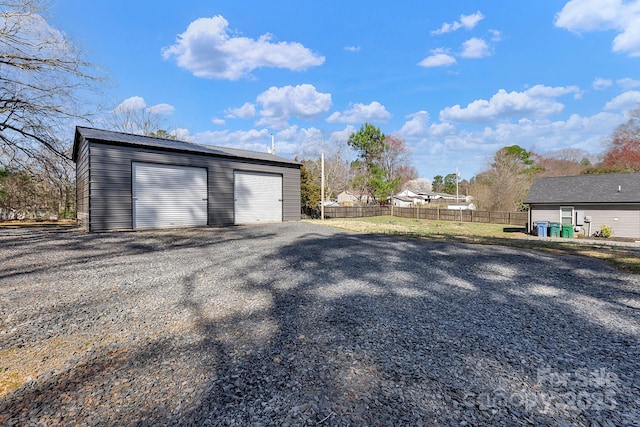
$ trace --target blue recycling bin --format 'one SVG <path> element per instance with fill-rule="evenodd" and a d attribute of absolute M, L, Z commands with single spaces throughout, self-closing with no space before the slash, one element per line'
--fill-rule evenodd
<path fill-rule="evenodd" d="M 548 222 L 542 221 L 540 221 L 536 223 L 537 231 L 537 235 L 542 237 L 546 237 L 547 236 Z"/>

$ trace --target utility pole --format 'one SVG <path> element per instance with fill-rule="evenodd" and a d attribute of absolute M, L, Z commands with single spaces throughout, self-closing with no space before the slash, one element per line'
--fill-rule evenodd
<path fill-rule="evenodd" d="M 459 174 L 458 167 L 456 164 L 456 203 L 459 203 Z"/>
<path fill-rule="evenodd" d="M 325 175 L 324 154 L 324 150 L 321 154 L 321 220 L 324 221 L 325 217 L 325 207 L 324 203 L 325 199 Z"/>

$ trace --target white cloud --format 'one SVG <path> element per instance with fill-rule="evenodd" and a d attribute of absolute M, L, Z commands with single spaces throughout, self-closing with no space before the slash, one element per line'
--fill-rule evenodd
<path fill-rule="evenodd" d="M 179 128 L 170 132 L 171 135 L 176 137 L 176 139 L 180 141 L 193 142 L 194 140 L 192 136 L 190 134 L 189 130 L 184 128 Z"/>
<path fill-rule="evenodd" d="M 425 134 L 428 127 L 429 121 L 429 112 L 422 110 L 408 116 L 409 120 L 403 125 L 399 132 L 401 135 L 405 135 L 412 136 Z"/>
<path fill-rule="evenodd" d="M 484 123 L 502 118 L 515 116 L 524 117 L 530 116 L 537 117 L 543 117 L 563 111 L 564 105 L 553 99 L 570 93 L 579 94 L 580 90 L 577 86 L 559 87 L 550 87 L 542 85 L 536 85 L 522 92 L 507 92 L 502 88 L 488 100 L 476 100 L 464 107 L 457 105 L 443 109 L 440 113 L 440 120 L 467 123 Z"/>
<path fill-rule="evenodd" d="M 361 48 L 360 46 L 345 46 L 345 48 L 344 49 L 349 52 L 358 52 L 362 49 Z"/>
<path fill-rule="evenodd" d="M 298 42 L 274 42 L 272 34 L 265 34 L 256 39 L 246 37 L 234 36 L 229 29 L 227 20 L 219 15 L 211 18 L 200 18 L 190 23 L 185 32 L 179 35 L 175 44 L 162 49 L 163 59 L 175 59 L 178 66 L 188 70 L 198 77 L 217 79 L 237 80 L 244 77 L 250 76 L 251 72 L 257 68 L 264 67 L 283 68 L 296 71 L 300 71 L 324 63 L 325 58 L 313 52 Z"/>
<path fill-rule="evenodd" d="M 164 115 L 171 115 L 176 110 L 173 106 L 165 103 L 157 104 L 147 108 L 144 98 L 137 96 L 133 96 L 126 99 L 114 108 L 113 112 L 119 113 L 132 112 L 138 111 L 143 109 L 151 114 Z"/>
<path fill-rule="evenodd" d="M 212 117 L 210 122 L 216 125 L 225 125 L 225 120 L 217 117 Z"/>
<path fill-rule="evenodd" d="M 403 125 L 398 133 L 402 137 L 408 138 L 421 136 L 438 137 L 454 134 L 456 131 L 455 127 L 449 123 L 445 122 L 437 123 L 430 123 L 430 117 L 428 112 L 423 110 L 407 116 L 409 120 Z"/>
<path fill-rule="evenodd" d="M 351 134 L 357 132 L 357 129 L 352 125 L 347 125 L 344 129 L 337 131 L 332 132 L 329 139 L 331 141 L 338 142 L 342 142 L 346 143 L 348 140 Z"/>
<path fill-rule="evenodd" d="M 625 3 L 621 0 L 572 0 L 567 2 L 561 11 L 556 15 L 555 26 L 577 33 L 584 32 L 614 30 L 618 32 L 612 43 L 612 51 L 617 52 L 624 52 L 631 56 L 640 56 L 640 1 L 634 0 Z"/>
<path fill-rule="evenodd" d="M 276 153 L 280 157 L 291 158 L 297 156 L 301 159 L 318 156 L 321 150 L 323 138 L 322 131 L 313 127 L 309 128 L 303 128 L 293 125 L 284 128 L 274 134 Z M 208 145 L 221 146 L 260 152 L 266 152 L 271 144 L 271 131 L 267 129 L 252 129 L 246 131 L 242 130 L 232 131 L 227 130 L 209 131 L 201 132 L 194 135 L 188 135 L 190 141 Z"/>
<path fill-rule="evenodd" d="M 484 40 L 477 38 L 471 38 L 463 43 L 463 49 L 460 55 L 465 58 L 482 58 L 490 55 L 490 51 L 489 46 Z"/>
<path fill-rule="evenodd" d="M 424 59 L 418 63 L 418 65 L 426 68 L 448 66 L 455 64 L 457 62 L 455 58 L 447 53 L 446 49 L 441 48 L 430 51 L 432 54 Z"/>
<path fill-rule="evenodd" d="M 162 104 L 157 104 L 147 108 L 147 112 L 154 114 L 163 115 L 172 115 L 176 108 L 171 105 L 164 103 L 160 103 Z"/>
<path fill-rule="evenodd" d="M 143 109 L 147 106 L 143 97 L 137 96 L 132 96 L 122 101 L 119 105 L 115 107 L 114 112 L 122 112 L 135 111 Z"/>
<path fill-rule="evenodd" d="M 286 126 L 288 119 L 292 117 L 296 117 L 300 119 L 309 120 L 316 119 L 328 112 L 332 104 L 331 94 L 318 92 L 314 86 L 309 84 L 303 84 L 298 86 L 272 87 L 257 97 L 257 102 L 262 108 L 259 113 L 262 118 L 257 124 L 275 127 L 282 127 Z"/>
<path fill-rule="evenodd" d="M 410 116 L 400 134 L 408 145 L 414 148 L 412 160 L 423 172 L 422 176 L 431 176 L 453 172 L 451 165 L 459 164 L 461 173 L 468 178 L 482 171 L 484 165 L 499 148 L 516 143 L 527 149 L 533 149 L 538 152 L 545 152 L 566 148 L 580 148 L 592 153 L 601 152 L 602 140 L 612 132 L 615 127 L 626 120 L 625 115 L 606 112 L 584 117 L 573 114 L 566 120 L 551 121 L 547 119 L 530 119 L 526 118 L 513 121 L 501 122 L 491 126 L 485 126 L 475 129 L 471 127 L 455 127 L 451 124 L 444 122 L 428 124 L 428 113 L 421 111 Z M 417 121 L 422 122 L 415 127 Z"/>
<path fill-rule="evenodd" d="M 225 110 L 225 118 L 233 118 L 248 119 L 254 117 L 256 114 L 256 110 L 255 105 L 249 102 L 247 102 L 238 108 L 229 108 Z"/>
<path fill-rule="evenodd" d="M 350 124 L 366 122 L 386 122 L 391 116 L 384 106 L 378 102 L 374 101 L 367 105 L 360 103 L 350 105 L 350 108 L 343 112 L 335 112 L 328 117 L 326 122 L 335 123 L 350 123 Z"/>
<path fill-rule="evenodd" d="M 630 110 L 637 107 L 640 103 L 640 91 L 628 91 L 624 93 L 617 96 L 610 101 L 605 104 L 605 110 L 618 110 L 625 111 Z"/>
<path fill-rule="evenodd" d="M 454 172 L 455 165 L 459 164 L 462 176 L 468 178 L 481 171 L 486 161 L 500 148 L 516 143 L 524 148 L 542 152 L 567 148 L 580 148 L 592 153 L 601 152 L 602 140 L 627 119 L 622 112 L 604 112 L 589 116 L 571 115 L 568 119 L 553 121 L 543 118 L 539 119 L 523 118 L 480 127 L 457 125 L 446 122 L 430 123 L 429 112 L 419 111 L 410 115 L 401 130 L 396 133 L 413 149 L 412 160 L 425 177 Z M 275 132 L 276 154 L 288 158 L 318 158 L 324 140 L 331 141 L 328 145 L 346 142 L 351 134 L 357 130 L 352 124 L 327 135 L 315 127 L 306 128 L 290 125 Z M 265 152 L 271 142 L 270 129 L 253 129 L 244 131 L 212 130 L 191 135 L 187 129 L 178 129 L 171 132 L 181 140 Z M 543 88 L 540 92 L 556 92 Z"/>
<path fill-rule="evenodd" d="M 616 83 L 625 89 L 629 89 L 637 87 L 640 87 L 640 80 L 633 79 L 629 78 L 624 78 L 616 81 Z"/>
<path fill-rule="evenodd" d="M 431 31 L 431 34 L 435 35 L 439 35 L 455 31 L 461 28 L 469 29 L 473 29 L 483 18 L 484 20 L 484 15 L 479 11 L 475 13 L 470 15 L 460 15 L 460 21 L 455 21 L 452 23 L 443 23 L 439 29 Z"/>
<path fill-rule="evenodd" d="M 475 13 L 470 15 L 461 15 L 460 20 L 462 24 L 462 26 L 466 29 L 470 29 L 474 28 L 477 24 L 479 22 L 484 18 L 483 14 L 479 11 Z"/>
<path fill-rule="evenodd" d="M 498 30 L 492 29 L 489 30 L 489 31 L 491 35 L 491 39 L 493 42 L 497 42 L 502 41 L 502 32 Z"/>
<path fill-rule="evenodd" d="M 613 85 L 613 83 L 611 79 L 597 78 L 592 82 L 592 87 L 596 90 L 600 90 L 604 89 Z"/>

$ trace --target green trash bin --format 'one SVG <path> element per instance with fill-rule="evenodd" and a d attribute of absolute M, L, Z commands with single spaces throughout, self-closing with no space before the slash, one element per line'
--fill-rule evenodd
<path fill-rule="evenodd" d="M 560 237 L 561 235 L 561 224 L 556 222 L 551 222 L 550 225 L 550 236 L 553 237 Z"/>
<path fill-rule="evenodd" d="M 561 236 L 564 238 L 573 238 L 574 236 L 573 229 L 573 225 L 571 224 L 562 224 L 562 232 Z"/>

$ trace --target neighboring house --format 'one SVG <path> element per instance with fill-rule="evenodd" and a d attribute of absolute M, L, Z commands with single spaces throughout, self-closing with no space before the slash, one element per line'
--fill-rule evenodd
<path fill-rule="evenodd" d="M 269 154 L 109 131 L 82 127 L 76 127 L 72 159 L 76 162 L 77 218 L 80 225 L 90 231 L 188 226 L 219 226 L 263 222 L 298 221 L 300 217 L 300 163 Z"/>
<path fill-rule="evenodd" d="M 430 191 L 422 190 L 412 190 L 408 189 L 401 192 L 396 195 L 398 197 L 403 197 L 413 199 L 413 204 L 424 203 L 429 203 L 432 201 L 451 201 L 456 202 L 456 196 L 454 195 L 443 193 L 438 193 Z M 461 195 L 458 197 L 458 201 L 466 200 L 466 196 Z"/>
<path fill-rule="evenodd" d="M 564 224 L 572 224 L 576 232 L 591 236 L 605 224 L 612 227 L 615 237 L 640 238 L 640 173 L 617 173 L 613 174 L 586 175 L 543 178 L 535 180 L 523 203 L 530 205 L 529 218 L 529 231 L 533 230 L 533 225 L 539 221 L 558 222 Z"/>
<path fill-rule="evenodd" d="M 470 202 L 471 203 L 452 203 L 448 204 L 448 209 L 457 210 L 476 210 L 476 207 L 474 203 Z"/>
<path fill-rule="evenodd" d="M 337 195 L 337 202 L 342 206 L 355 206 L 361 204 L 366 204 L 374 201 L 374 198 L 367 194 L 362 194 L 345 190 Z"/>
<path fill-rule="evenodd" d="M 416 200 L 417 199 L 408 197 L 400 196 L 393 196 L 392 201 L 392 205 L 396 207 L 412 207 L 416 204 Z M 424 203 L 423 199 L 420 203 Z"/>

